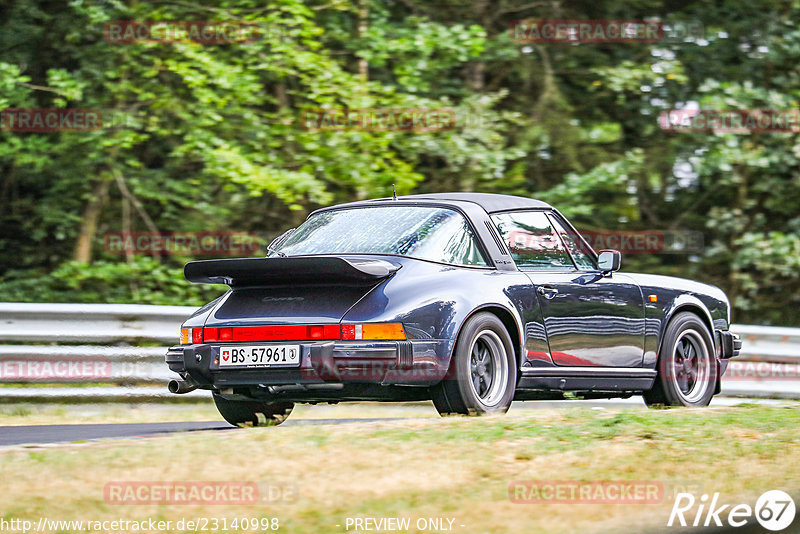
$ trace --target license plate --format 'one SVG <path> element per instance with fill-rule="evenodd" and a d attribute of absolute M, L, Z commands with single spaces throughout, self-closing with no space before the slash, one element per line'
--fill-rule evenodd
<path fill-rule="evenodd" d="M 282 345 L 225 346 L 219 347 L 219 367 L 241 366 L 254 367 L 298 367 L 300 363 L 300 345 Z"/>

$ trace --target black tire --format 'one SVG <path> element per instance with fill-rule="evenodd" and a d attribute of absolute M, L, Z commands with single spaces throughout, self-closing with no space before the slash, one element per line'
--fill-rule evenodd
<path fill-rule="evenodd" d="M 270 403 L 255 401 L 249 401 L 229 400 L 214 392 L 213 399 L 220 414 L 230 424 L 241 427 L 254 426 L 274 426 L 283 422 L 289 415 L 293 409 L 295 403 L 289 402 L 282 402 Z"/>
<path fill-rule="evenodd" d="M 441 415 L 461 414 L 466 415 L 481 415 L 491 413 L 505 413 L 509 408 L 515 393 L 517 370 L 516 358 L 511 339 L 503 323 L 493 313 L 481 312 L 467 320 L 459 335 L 447 375 L 444 380 L 432 388 L 432 397 L 435 407 Z"/>
<path fill-rule="evenodd" d="M 703 407 L 709 404 L 715 392 L 718 375 L 718 369 L 713 340 L 707 327 L 698 316 L 690 312 L 681 312 L 676 315 L 667 326 L 658 360 L 658 374 L 652 389 L 643 393 L 645 403 L 650 407 L 667 406 Z"/>

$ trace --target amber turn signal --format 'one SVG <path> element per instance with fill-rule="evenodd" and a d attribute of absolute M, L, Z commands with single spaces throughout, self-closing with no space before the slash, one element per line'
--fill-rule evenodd
<path fill-rule="evenodd" d="M 402 324 L 398 323 L 392 324 L 370 324 L 342 325 L 342 340 L 405 340 L 406 336 Z"/>

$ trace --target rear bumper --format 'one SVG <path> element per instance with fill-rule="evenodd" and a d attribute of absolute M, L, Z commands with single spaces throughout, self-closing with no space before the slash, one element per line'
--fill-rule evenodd
<path fill-rule="evenodd" d="M 170 369 L 179 374 L 189 383 L 205 389 L 221 389 L 242 386 L 274 386 L 331 383 L 365 383 L 387 385 L 430 385 L 442 380 L 447 370 L 453 340 L 418 340 L 412 341 L 353 342 L 330 341 L 301 343 L 301 359 L 299 367 L 285 368 L 243 367 L 220 369 L 219 364 L 219 349 L 230 344 L 218 343 L 173 346 L 167 353 L 165 359 Z"/>

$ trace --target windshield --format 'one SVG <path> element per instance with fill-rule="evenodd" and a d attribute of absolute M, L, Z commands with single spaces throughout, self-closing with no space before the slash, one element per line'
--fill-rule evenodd
<path fill-rule="evenodd" d="M 313 215 L 293 232 L 278 248 L 279 253 L 290 255 L 337 254 L 384 254 L 405 256 L 449 264 L 486 266 L 486 262 L 479 249 L 477 240 L 463 216 L 454 210 L 442 208 L 397 205 L 391 206 L 367 207 L 324 211 Z"/>

